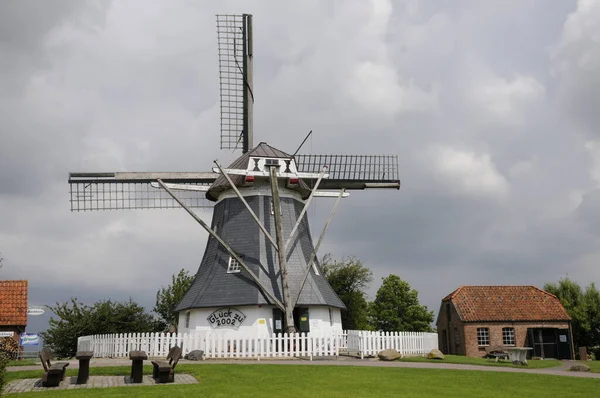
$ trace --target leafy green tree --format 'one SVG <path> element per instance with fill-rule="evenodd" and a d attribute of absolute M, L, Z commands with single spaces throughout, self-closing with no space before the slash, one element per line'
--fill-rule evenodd
<path fill-rule="evenodd" d="M 368 304 L 364 290 L 368 287 L 372 280 L 372 273 L 368 268 L 363 265 L 361 261 L 354 257 L 345 258 L 340 261 L 332 261 L 330 255 L 326 255 L 322 262 L 323 271 L 326 278 L 333 289 L 347 307 L 347 311 L 342 311 L 342 327 L 346 330 L 365 330 L 369 328 L 368 317 Z"/>
<path fill-rule="evenodd" d="M 572 327 L 574 343 L 576 347 L 583 346 L 596 346 L 600 345 L 600 293 L 593 282 L 583 290 L 579 284 L 567 278 L 563 278 L 557 283 L 548 283 L 544 285 L 544 290 L 557 296 L 561 303 L 572 319 L 571 323 Z"/>
<path fill-rule="evenodd" d="M 173 274 L 172 277 L 172 284 L 165 288 L 163 287 L 156 293 L 156 302 L 154 310 L 168 326 L 171 326 L 176 332 L 178 323 L 178 313 L 174 311 L 177 304 L 181 301 L 193 282 L 195 276 L 191 276 L 182 268 L 177 275 Z"/>
<path fill-rule="evenodd" d="M 142 307 L 130 299 L 126 302 L 114 302 L 110 300 L 96 302 L 91 306 L 87 306 L 78 302 L 76 298 L 72 298 L 71 303 L 67 302 L 53 306 L 47 306 L 58 318 L 51 317 L 49 321 L 49 328 L 45 331 L 40 333 L 46 345 L 52 347 L 55 355 L 61 358 L 73 357 L 77 349 L 77 339 L 82 336 L 100 334 L 146 332 L 153 332 L 164 328 L 164 324 L 158 321 Z"/>
<path fill-rule="evenodd" d="M 383 279 L 382 285 L 378 290 L 374 301 L 371 306 L 371 316 L 372 322 L 377 330 L 386 331 L 432 332 L 431 324 L 434 319 L 433 311 L 429 311 L 426 306 L 420 305 L 418 298 L 418 292 L 410 287 L 408 283 L 404 281 L 398 276 L 393 274 Z"/>

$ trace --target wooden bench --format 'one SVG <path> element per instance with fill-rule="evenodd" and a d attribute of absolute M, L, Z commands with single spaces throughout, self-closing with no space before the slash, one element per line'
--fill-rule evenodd
<path fill-rule="evenodd" d="M 53 364 L 52 365 L 50 361 L 51 357 L 51 352 L 48 347 L 44 347 L 40 352 L 39 357 L 42 363 L 44 370 L 44 374 L 42 378 L 42 387 L 57 387 L 64 378 L 66 371 L 66 367 L 70 364 L 67 362 L 58 362 Z"/>
<path fill-rule="evenodd" d="M 157 379 L 159 383 L 170 383 L 174 381 L 174 370 L 182 354 L 182 350 L 177 345 L 171 348 L 165 361 L 159 360 L 151 361 L 153 366 L 153 378 Z"/>

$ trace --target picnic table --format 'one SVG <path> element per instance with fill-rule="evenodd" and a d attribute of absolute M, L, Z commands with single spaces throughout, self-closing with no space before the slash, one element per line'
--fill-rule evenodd
<path fill-rule="evenodd" d="M 518 364 L 527 365 L 527 354 L 529 350 L 533 349 L 529 347 L 505 347 L 504 349 L 508 354 L 510 362 L 514 364 Z"/>

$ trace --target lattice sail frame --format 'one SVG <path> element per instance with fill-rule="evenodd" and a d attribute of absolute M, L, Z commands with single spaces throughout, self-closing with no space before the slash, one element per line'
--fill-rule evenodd
<path fill-rule="evenodd" d="M 151 173 L 71 173 L 69 178 L 70 194 L 70 205 L 71 211 L 129 210 L 138 209 L 180 209 L 181 207 L 166 191 L 156 185 L 156 178 L 152 178 Z M 204 191 L 198 191 L 177 190 L 177 195 L 186 205 L 192 208 L 212 208 L 214 203 L 206 199 Z M 197 178 L 198 173 L 177 173 L 190 175 L 190 178 L 169 178 L 169 173 L 156 173 L 166 182 L 171 182 L 188 186 L 208 186 L 213 182 L 204 178 Z"/>
<path fill-rule="evenodd" d="M 244 127 L 244 66 L 245 62 L 244 51 L 245 44 L 244 15 L 217 15 L 216 21 L 217 31 L 220 86 L 221 128 L 220 149 L 236 149 L 242 147 L 242 134 Z"/>
<path fill-rule="evenodd" d="M 378 183 L 399 182 L 398 155 L 345 155 L 323 154 L 306 154 L 304 155 L 295 155 L 296 164 L 299 172 L 314 173 L 318 173 L 323 166 L 328 166 L 329 180 L 335 180 L 342 183 L 345 181 L 349 183 L 353 182 Z"/>

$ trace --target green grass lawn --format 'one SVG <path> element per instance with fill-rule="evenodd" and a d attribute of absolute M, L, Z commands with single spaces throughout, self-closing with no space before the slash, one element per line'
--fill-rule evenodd
<path fill-rule="evenodd" d="M 37 364 L 41 366 L 41 362 L 38 360 L 28 359 L 25 359 L 21 360 L 12 360 L 7 363 L 7 366 L 33 366 Z"/>
<path fill-rule="evenodd" d="M 381 367 L 337 366 L 320 365 L 224 364 L 203 363 L 177 366 L 177 372 L 193 374 L 200 382 L 195 385 L 179 385 L 108 388 L 45 392 L 42 396 L 89 397 L 184 397 L 191 396 L 214 397 L 345 397 L 473 397 L 499 397 L 516 396 L 539 397 L 588 397 L 600 388 L 600 380 L 571 377 L 531 374 L 437 369 L 420 369 Z M 128 375 L 130 367 L 99 367 L 90 369 L 91 375 Z M 7 372 L 8 380 L 41 377 L 41 371 Z M 14 398 L 40 397 L 40 392 L 17 394 Z M 144 374 L 151 374 L 151 366 L 144 366 Z M 70 376 L 76 375 L 76 370 L 72 369 L 66 373 Z"/>
<path fill-rule="evenodd" d="M 446 355 L 444 360 L 429 359 L 420 356 L 406 357 L 402 358 L 401 361 L 406 362 L 428 362 L 443 363 L 462 364 L 488 366 L 498 366 L 522 368 L 530 368 L 534 369 L 539 368 L 546 368 L 560 366 L 561 362 L 557 360 L 528 360 L 528 366 L 514 365 L 507 361 L 500 361 L 496 362 L 483 358 L 470 357 L 455 355 Z"/>
<path fill-rule="evenodd" d="M 591 372 L 600 373 L 600 361 L 577 361 L 573 363 L 573 365 L 578 364 L 582 364 L 586 365 L 591 368 L 590 369 Z"/>

